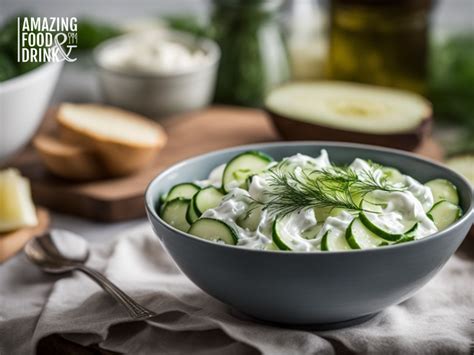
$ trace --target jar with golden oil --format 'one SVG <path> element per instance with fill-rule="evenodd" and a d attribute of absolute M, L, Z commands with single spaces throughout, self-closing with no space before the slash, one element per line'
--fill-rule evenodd
<path fill-rule="evenodd" d="M 333 79 L 359 82 L 400 88 L 424 94 L 426 93 L 429 19 L 433 0 L 332 0 L 330 4 L 330 36 L 328 68 L 328 76 Z"/>

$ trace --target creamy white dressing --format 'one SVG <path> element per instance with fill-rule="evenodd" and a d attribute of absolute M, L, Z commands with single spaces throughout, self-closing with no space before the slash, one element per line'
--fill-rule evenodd
<path fill-rule="evenodd" d="M 207 54 L 201 50 L 194 50 L 180 43 L 169 38 L 161 31 L 147 31 L 134 34 L 126 37 L 115 45 L 108 48 L 102 55 L 100 59 L 101 63 L 108 68 L 114 69 L 129 73 L 173 74 L 178 73 L 188 72 L 209 62 L 209 58 Z"/>
<path fill-rule="evenodd" d="M 383 205 L 380 213 L 367 213 L 376 223 L 390 233 L 397 234 L 406 232 L 408 227 L 419 223 L 414 233 L 415 239 L 423 238 L 438 231 L 431 219 L 427 217 L 426 213 L 433 205 L 433 197 L 430 189 L 414 179 L 404 175 L 403 190 L 399 191 L 375 191 L 370 194 Z M 204 212 L 203 216 L 218 219 L 227 223 L 237 231 L 238 237 L 238 245 L 248 248 L 261 249 L 269 248 L 272 244 L 272 226 L 274 217 L 269 216 L 266 210 L 261 211 L 256 229 L 243 228 L 239 224 L 239 218 L 244 218 L 248 212 L 252 200 L 264 203 L 268 197 L 265 193 L 270 187 L 268 183 L 268 172 L 264 172 L 252 177 L 247 191 L 235 185 L 225 197 L 219 206 Z M 306 251 L 319 250 L 322 237 L 328 230 L 339 235 L 343 235 L 356 215 L 344 210 L 335 215 L 327 217 L 322 221 L 317 221 L 314 210 L 309 208 L 286 215 L 280 229 L 284 233 L 291 235 L 292 249 L 296 251 Z M 297 154 L 284 159 L 297 175 L 305 169 L 321 170 L 331 165 L 327 152 L 323 149 L 320 155 L 314 158 L 303 154 Z M 385 175 L 379 167 L 357 157 L 350 166 L 358 175 L 370 170 L 376 179 L 380 179 Z M 211 184 L 215 186 L 220 186 L 222 174 L 226 165 L 220 165 L 212 171 L 208 179 L 197 183 L 201 185 Z"/>

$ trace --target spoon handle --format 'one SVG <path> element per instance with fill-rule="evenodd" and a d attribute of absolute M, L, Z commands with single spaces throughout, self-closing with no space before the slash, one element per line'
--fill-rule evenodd
<path fill-rule="evenodd" d="M 95 270 L 82 265 L 77 267 L 77 270 L 81 271 L 86 274 L 90 277 L 107 292 L 126 308 L 128 312 L 133 319 L 140 320 L 148 319 L 152 317 L 156 316 L 156 314 L 142 306 L 135 301 L 102 274 Z"/>

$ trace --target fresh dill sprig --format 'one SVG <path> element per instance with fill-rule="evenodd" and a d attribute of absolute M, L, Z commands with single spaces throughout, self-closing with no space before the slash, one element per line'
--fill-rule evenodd
<path fill-rule="evenodd" d="M 339 166 L 333 165 L 321 170 L 315 170 L 291 169 L 284 161 L 269 170 L 267 178 L 268 189 L 265 193 L 267 198 L 265 203 L 254 201 L 255 204 L 265 205 L 263 208 L 273 215 L 282 216 L 308 208 L 342 208 L 352 211 L 362 211 L 359 201 L 369 193 L 376 190 L 389 191 L 400 191 L 401 189 L 390 184 L 384 176 L 377 173 L 372 169 L 363 170 L 358 172 L 347 166 Z"/>

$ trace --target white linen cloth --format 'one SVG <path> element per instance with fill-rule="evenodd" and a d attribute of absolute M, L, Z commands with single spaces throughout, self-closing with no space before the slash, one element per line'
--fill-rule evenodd
<path fill-rule="evenodd" d="M 189 281 L 177 268 L 147 224 L 124 233 L 111 242 L 94 246 L 89 265 L 100 270 L 126 292 L 158 314 L 153 325 L 143 322 L 131 322 L 126 312 L 118 303 L 84 275 L 77 272 L 65 277 L 44 274 L 26 260 L 25 255 L 19 255 L 0 266 L 0 354 L 32 354 L 40 338 L 56 333 L 82 345 L 97 344 L 102 348 L 123 353 L 138 354 L 267 354 L 277 355 L 306 354 L 333 354 L 337 352 L 352 352 L 370 354 L 468 354 L 472 351 L 474 307 L 473 293 L 474 262 L 454 256 L 437 276 L 412 298 L 399 305 L 390 307 L 366 323 L 343 329 L 317 332 L 308 330 L 279 328 L 251 321 L 206 294 Z"/>

